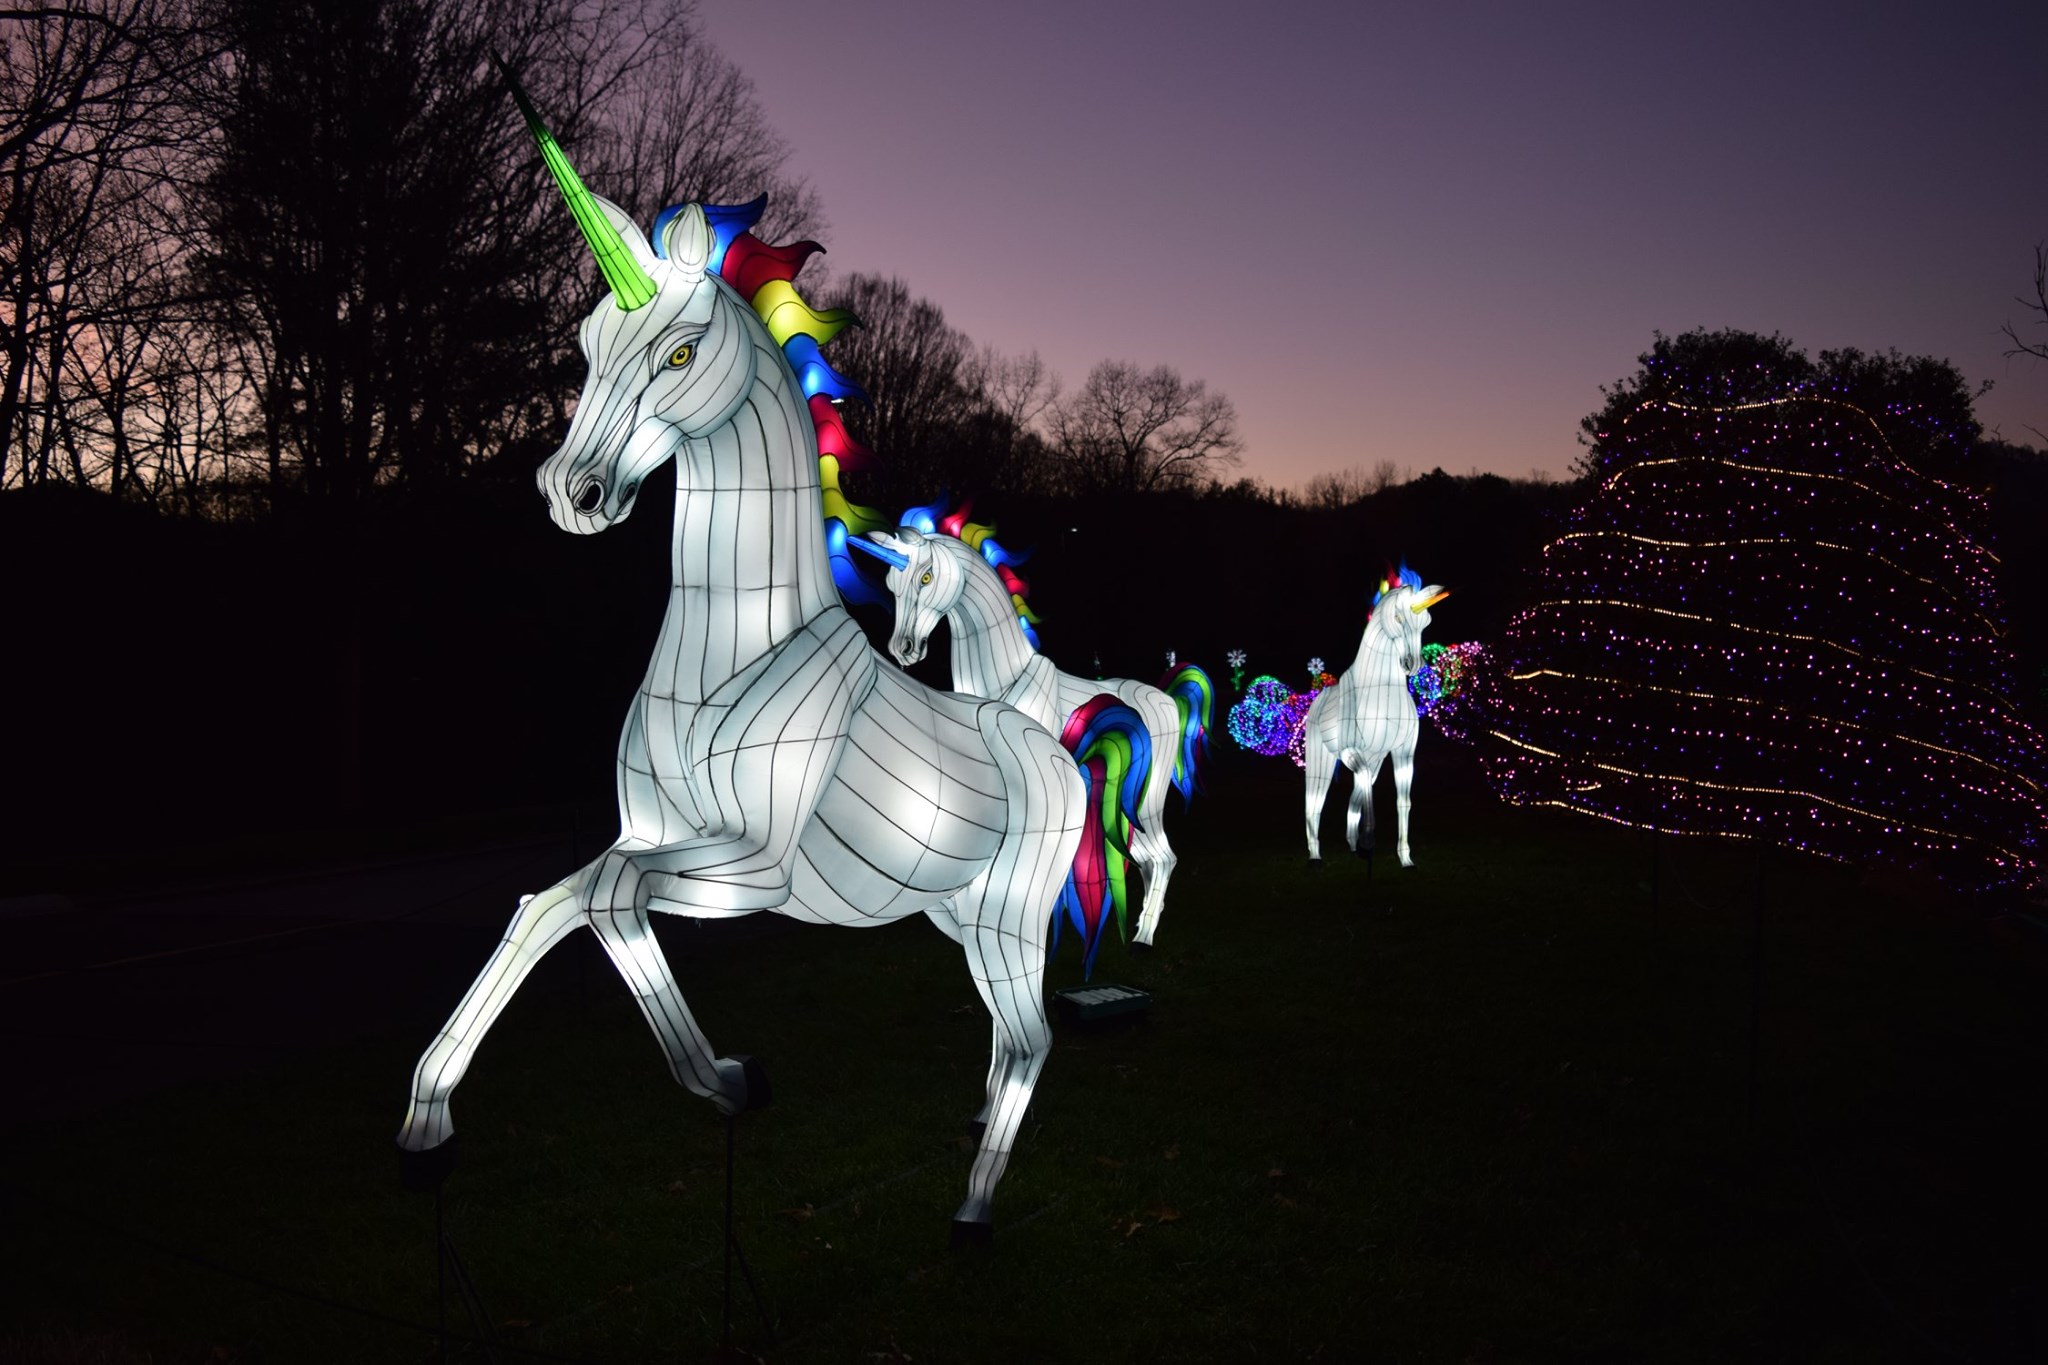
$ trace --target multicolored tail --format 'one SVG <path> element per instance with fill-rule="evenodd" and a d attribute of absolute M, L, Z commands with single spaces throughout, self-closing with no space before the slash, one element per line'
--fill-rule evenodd
<path fill-rule="evenodd" d="M 1180 716 L 1180 742 L 1174 757 L 1173 784 L 1186 804 L 1200 787 L 1200 768 L 1207 755 L 1208 733 L 1213 717 L 1214 689 L 1210 679 L 1200 667 L 1189 665 L 1170 673 L 1158 686 L 1175 701 Z"/>
<path fill-rule="evenodd" d="M 1084 980 L 1090 975 L 1104 925 L 1113 910 L 1121 935 L 1128 936 L 1126 877 L 1130 835 L 1153 762 L 1151 738 L 1139 713 L 1107 692 L 1091 699 L 1070 716 L 1060 739 L 1075 757 L 1088 784 L 1088 816 L 1075 860 L 1054 910 L 1052 946 L 1057 947 L 1062 918 L 1072 924 L 1084 944 Z"/>

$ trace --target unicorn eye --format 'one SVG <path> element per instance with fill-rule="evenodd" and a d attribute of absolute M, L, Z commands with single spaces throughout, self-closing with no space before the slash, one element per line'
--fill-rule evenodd
<path fill-rule="evenodd" d="M 667 367 L 673 369 L 680 368 L 688 364 L 694 355 L 694 345 L 685 343 L 676 347 L 667 360 Z"/>
<path fill-rule="evenodd" d="M 929 586 L 933 580 L 933 571 L 927 568 L 923 573 L 920 579 L 921 586 Z"/>

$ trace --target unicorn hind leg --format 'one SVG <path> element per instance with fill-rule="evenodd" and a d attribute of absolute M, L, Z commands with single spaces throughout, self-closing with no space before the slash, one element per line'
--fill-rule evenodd
<path fill-rule="evenodd" d="M 1145 886 L 1143 905 L 1134 939 L 1136 945 L 1151 946 L 1163 909 L 1167 888 L 1178 860 L 1162 830 L 1140 829 L 1133 831 L 1131 843 L 1133 856 L 1142 870 Z"/>
<path fill-rule="evenodd" d="M 1164 812 L 1172 786 L 1174 769 L 1182 749 L 1181 712 L 1171 697 L 1158 689 L 1140 686 L 1126 699 L 1143 719 L 1151 741 L 1151 763 L 1131 839 L 1131 852 L 1144 878 L 1144 896 L 1134 943 L 1147 947 L 1151 946 L 1177 859 L 1165 833 Z"/>
<path fill-rule="evenodd" d="M 1016 711 L 991 706 L 984 711 L 982 730 L 1002 771 L 1013 808 L 1008 831 L 993 861 L 957 898 L 960 939 L 974 983 L 995 1022 L 985 1124 L 970 1173 L 968 1195 L 954 1216 L 956 1238 L 974 1242 L 990 1235 L 993 1191 L 1005 1168 L 1052 1039 L 1042 994 L 1051 911 L 1080 842 L 1086 790 L 1069 756 L 1050 735 Z"/>
<path fill-rule="evenodd" d="M 1003 1063 L 1004 1045 L 1007 1037 L 999 1021 L 994 1027 L 990 1067 L 985 1085 L 985 1097 L 981 1106 L 968 1122 L 969 1135 L 978 1138 L 985 1129 L 989 1115 L 995 1104 Z M 927 909 L 926 915 L 946 936 L 956 943 L 962 943 L 962 932 L 954 902 L 949 901 Z"/>

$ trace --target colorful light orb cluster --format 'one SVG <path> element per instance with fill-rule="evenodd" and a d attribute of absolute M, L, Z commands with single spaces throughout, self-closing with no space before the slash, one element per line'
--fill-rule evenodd
<path fill-rule="evenodd" d="M 1299 754 L 1303 721 L 1314 693 L 1296 694 L 1271 675 L 1260 675 L 1254 679 L 1238 703 L 1232 706 L 1226 717 L 1226 725 L 1233 739 L 1243 748 L 1262 755 L 1277 756 L 1293 751 Z"/>
<path fill-rule="evenodd" d="M 1491 662 L 1484 762 L 1506 799 L 1694 835 L 1758 835 L 1835 860 L 1917 863 L 1970 890 L 2017 889 L 2039 881 L 2044 820 L 2044 742 L 2017 710 L 2013 657 L 2005 644 L 1984 495 L 1942 474 L 1962 464 L 1968 437 L 1943 433 L 1905 405 L 1868 412 L 1812 384 L 1779 397 L 1712 405 L 1646 398 L 1601 433 L 1596 481 L 1565 532 L 1543 550 L 1540 601 L 1512 620 Z"/>
<path fill-rule="evenodd" d="M 1430 643 L 1421 647 L 1422 668 L 1409 678 L 1409 687 L 1417 706 L 1418 715 L 1432 720 L 1442 731 L 1457 739 L 1467 738 L 1470 718 L 1476 713 L 1475 684 L 1485 656 L 1485 647 L 1475 641 L 1446 645 Z"/>

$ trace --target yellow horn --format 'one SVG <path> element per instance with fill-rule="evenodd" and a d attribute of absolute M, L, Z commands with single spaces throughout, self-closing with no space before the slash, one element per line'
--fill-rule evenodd
<path fill-rule="evenodd" d="M 1419 614 L 1435 604 L 1447 598 L 1450 594 L 1449 589 L 1444 589 L 1418 603 L 1411 604 L 1410 608 L 1411 612 Z"/>

